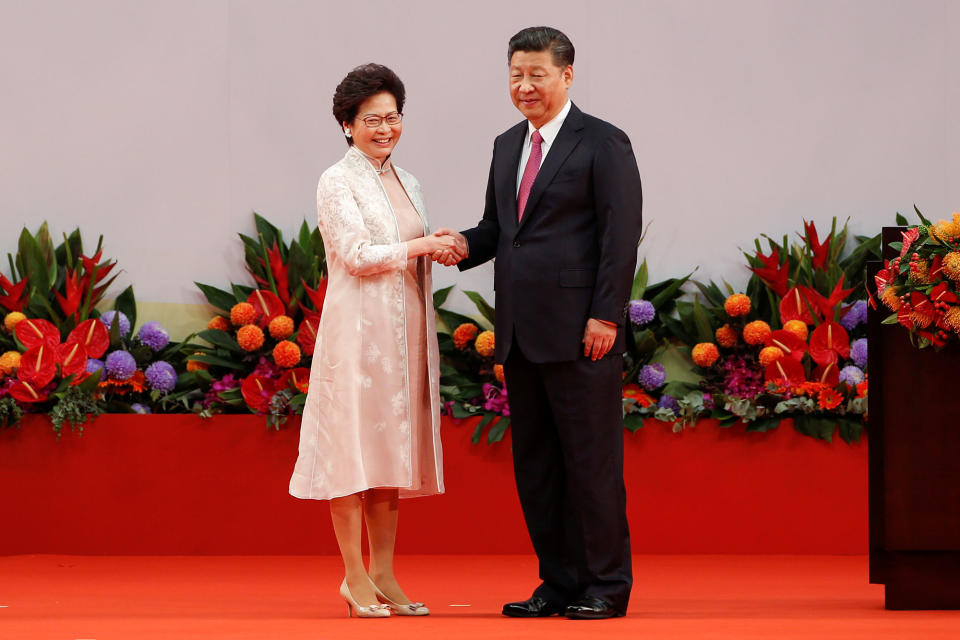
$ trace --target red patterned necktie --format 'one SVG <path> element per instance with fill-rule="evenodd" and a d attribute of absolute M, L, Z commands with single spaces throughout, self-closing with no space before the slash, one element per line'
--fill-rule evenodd
<path fill-rule="evenodd" d="M 533 132 L 531 139 L 532 142 L 530 154 L 522 176 L 518 194 L 518 221 L 522 218 L 527 201 L 533 184 L 539 170 L 542 158 L 542 151 L 541 144 L 543 140 L 542 136 L 538 130 Z"/>

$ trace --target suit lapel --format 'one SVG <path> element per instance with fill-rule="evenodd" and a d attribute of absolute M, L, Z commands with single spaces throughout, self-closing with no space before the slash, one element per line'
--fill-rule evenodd
<path fill-rule="evenodd" d="M 582 137 L 583 122 L 582 113 L 575 105 L 571 104 L 571 108 L 538 173 L 530 192 L 523 217 L 520 222 L 519 227 L 523 227 L 534 211 L 537 204 L 559 169 L 569 155 L 581 141 Z"/>
<path fill-rule="evenodd" d="M 517 223 L 517 172 L 526 133 L 529 129 L 526 120 L 508 131 L 504 139 L 504 144 L 497 159 L 495 167 L 496 183 L 497 190 L 507 194 L 505 200 L 506 204 L 504 217 L 510 224 L 511 229 L 515 228 Z"/>

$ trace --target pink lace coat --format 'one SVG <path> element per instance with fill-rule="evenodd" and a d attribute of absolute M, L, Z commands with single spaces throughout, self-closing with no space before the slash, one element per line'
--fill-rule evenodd
<path fill-rule="evenodd" d="M 430 426 L 419 425 L 418 437 L 432 441 L 433 453 L 430 468 L 414 472 L 418 465 L 412 447 L 403 272 L 407 264 L 407 245 L 399 241 L 397 221 L 380 179 L 368 161 L 352 146 L 343 159 L 322 173 L 318 187 L 318 225 L 325 245 L 329 280 L 311 369 L 309 390 L 302 421 L 298 459 L 290 483 L 290 493 L 299 498 L 326 499 L 348 495 L 374 487 L 399 487 L 401 498 L 443 493 L 440 431 L 439 364 L 429 260 L 423 282 L 427 343 L 427 363 L 430 397 Z M 422 191 L 415 177 L 397 167 L 398 177 L 428 230 Z"/>

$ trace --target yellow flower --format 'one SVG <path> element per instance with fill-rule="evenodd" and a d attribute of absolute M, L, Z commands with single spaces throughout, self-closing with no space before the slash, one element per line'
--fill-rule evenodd
<path fill-rule="evenodd" d="M 699 343 L 693 347 L 691 356 L 694 363 L 699 366 L 706 368 L 712 366 L 719 357 L 719 352 L 716 346 L 712 343 Z"/>
<path fill-rule="evenodd" d="M 715 331 L 715 339 L 719 345 L 726 348 L 730 348 L 736 345 L 738 338 L 737 332 L 728 324 L 724 324 Z"/>
<path fill-rule="evenodd" d="M 767 323 L 761 320 L 757 320 L 747 324 L 744 328 L 743 334 L 744 340 L 747 344 L 754 345 L 762 344 L 771 333 L 771 328 Z"/>
<path fill-rule="evenodd" d="M 468 348 L 471 342 L 477 337 L 479 330 L 477 326 L 471 323 L 463 323 L 456 328 L 453 334 L 453 339 L 455 347 L 460 350 L 464 350 Z"/>
<path fill-rule="evenodd" d="M 758 359 L 761 365 L 765 367 L 772 364 L 784 356 L 784 352 L 779 348 L 775 346 L 769 346 L 771 347 L 766 347 L 760 351 Z"/>
<path fill-rule="evenodd" d="M 291 368 L 296 366 L 301 361 L 301 351 L 298 345 L 288 340 L 282 340 L 273 348 L 273 358 L 277 365 L 286 368 Z"/>
<path fill-rule="evenodd" d="M 956 281 L 960 281 L 960 252 L 954 251 L 948 253 L 943 257 L 942 268 L 945 275 L 952 280 Z"/>
<path fill-rule="evenodd" d="M 489 357 L 493 356 L 495 349 L 495 336 L 493 331 L 486 330 L 480 333 L 477 337 L 475 343 L 476 350 L 482 357 Z"/>
<path fill-rule="evenodd" d="M 235 326 L 241 326 L 251 324 L 257 319 L 258 313 L 254 306 L 246 302 L 242 302 L 235 305 L 231 308 L 230 315 L 231 323 Z"/>
<path fill-rule="evenodd" d="M 497 381 L 503 383 L 505 379 L 504 370 L 503 366 L 499 364 L 495 364 L 493 367 L 494 376 Z"/>
<path fill-rule="evenodd" d="M 897 286 L 889 285 L 885 288 L 880 300 L 892 311 L 897 312 L 900 308 L 902 304 L 899 297 Z"/>
<path fill-rule="evenodd" d="M 4 319 L 4 325 L 8 332 L 12 333 L 16 324 L 25 319 L 26 319 L 26 315 L 18 311 L 14 311 L 7 314 Z"/>
<path fill-rule="evenodd" d="M 791 320 L 786 323 L 783 328 L 787 331 L 798 337 L 800 339 L 806 341 L 808 337 L 808 327 L 803 321 L 796 319 L 795 320 Z"/>
<path fill-rule="evenodd" d="M 0 358 L 0 372 L 6 375 L 12 375 L 19 367 L 21 359 L 21 354 L 16 351 L 6 351 Z"/>
<path fill-rule="evenodd" d="M 281 315 L 272 319 L 268 326 L 269 334 L 275 339 L 281 340 L 290 336 L 294 331 L 294 323 L 293 319 L 285 315 Z"/>
<path fill-rule="evenodd" d="M 238 328 L 237 335 L 237 340 L 240 347 L 246 351 L 251 352 L 260 348 L 264 342 L 264 335 L 262 330 L 254 324 L 248 324 Z"/>
<path fill-rule="evenodd" d="M 219 315 L 213 317 L 208 323 L 207 328 L 225 331 L 229 330 L 230 324 L 228 320 L 224 317 Z"/>
<path fill-rule="evenodd" d="M 751 302 L 749 297 L 743 294 L 738 293 L 730 296 L 725 300 L 724 307 L 726 313 L 732 317 L 739 317 L 747 315 L 751 309 Z"/>

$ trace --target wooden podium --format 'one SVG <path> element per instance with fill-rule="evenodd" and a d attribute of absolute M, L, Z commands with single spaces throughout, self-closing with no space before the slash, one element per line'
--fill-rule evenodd
<path fill-rule="evenodd" d="M 869 563 L 870 583 L 884 584 L 886 609 L 960 609 L 960 347 L 955 340 L 939 352 L 929 348 L 920 350 L 911 345 L 908 331 L 900 325 L 884 325 L 880 322 L 891 313 L 877 299 L 874 275 L 883 266 L 877 262 L 867 264 L 867 285 L 879 307 L 868 315 L 869 425 Z M 899 227 L 883 228 L 884 259 L 891 259 L 896 255 L 887 244 L 901 239 Z"/>

